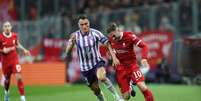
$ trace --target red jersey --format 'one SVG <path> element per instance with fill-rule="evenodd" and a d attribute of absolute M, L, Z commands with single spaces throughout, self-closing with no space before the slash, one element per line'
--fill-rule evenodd
<path fill-rule="evenodd" d="M 5 36 L 2 32 L 0 35 L 0 49 L 6 48 L 10 48 L 14 49 L 12 50 L 8 53 L 7 54 L 3 53 L 1 53 L 2 59 L 2 63 L 3 65 L 7 64 L 18 63 L 18 57 L 16 48 L 17 46 L 17 34 L 13 32 L 12 32 L 10 36 Z"/>
<path fill-rule="evenodd" d="M 134 51 L 134 45 L 138 46 L 138 47 L 142 48 L 142 58 L 146 59 L 147 57 L 148 52 L 148 48 L 146 44 L 133 33 L 131 32 L 123 32 L 123 35 L 121 39 L 119 40 L 115 40 L 113 36 L 111 35 L 109 36 L 109 40 L 111 43 L 112 49 L 113 47 L 115 54 L 116 52 L 116 55 L 120 62 L 120 64 L 127 66 L 130 66 L 132 64 L 137 64 L 136 57 L 136 55 Z"/>

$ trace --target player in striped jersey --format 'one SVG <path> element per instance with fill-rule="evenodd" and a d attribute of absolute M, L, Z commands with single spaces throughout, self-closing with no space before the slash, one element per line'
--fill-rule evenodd
<path fill-rule="evenodd" d="M 68 44 L 66 48 L 66 54 L 70 54 L 69 53 L 72 49 L 74 45 L 76 45 L 79 58 L 81 74 L 85 77 L 85 81 L 86 80 L 88 85 L 97 97 L 99 101 L 106 101 L 103 94 L 100 89 L 98 83 L 98 81 L 102 81 L 113 95 L 117 101 L 124 101 L 118 94 L 111 82 L 106 76 L 106 72 L 104 66 L 105 63 L 102 58 L 99 51 L 99 43 L 105 44 L 107 46 L 110 53 L 112 57 L 114 66 L 119 64 L 119 60 L 116 57 L 112 50 L 107 38 L 99 31 L 95 29 L 90 28 L 90 24 L 88 18 L 85 16 L 83 15 L 79 17 L 79 19 L 78 24 L 80 29 L 77 31 L 71 34 L 69 41 L 68 39 Z"/>

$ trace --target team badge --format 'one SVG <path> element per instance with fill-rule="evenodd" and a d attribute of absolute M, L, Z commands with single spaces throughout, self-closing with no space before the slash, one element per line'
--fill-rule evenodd
<path fill-rule="evenodd" d="M 123 43 L 123 47 L 125 47 L 125 43 Z"/>
<path fill-rule="evenodd" d="M 13 44 L 15 44 L 15 40 L 13 40 Z"/>

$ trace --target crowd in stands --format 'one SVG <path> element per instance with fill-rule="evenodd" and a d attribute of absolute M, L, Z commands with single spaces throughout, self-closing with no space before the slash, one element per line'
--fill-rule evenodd
<path fill-rule="evenodd" d="M 90 24 L 94 27 L 94 25 L 98 26 L 100 26 L 96 24 L 100 24 L 99 18 L 103 16 L 99 16 L 96 14 L 111 12 L 119 11 L 120 10 L 130 8 L 128 9 L 136 8 L 134 9 L 142 8 L 146 9 L 150 6 L 157 5 L 162 6 L 160 5 L 165 5 L 162 7 L 158 8 L 156 18 L 157 27 L 163 29 L 164 26 L 170 27 L 168 29 L 172 30 L 174 29 L 170 26 L 172 21 L 171 11 L 172 7 L 168 4 L 171 4 L 175 2 L 180 2 L 179 11 L 179 19 L 181 23 L 178 23 L 183 26 L 185 27 L 182 28 L 187 30 L 188 33 L 189 26 L 192 26 L 192 4 L 191 0 L 109 0 L 111 1 L 105 0 L 0 0 L 0 22 L 7 20 L 19 21 L 23 20 L 34 21 L 41 18 L 53 15 L 53 16 L 57 15 L 61 15 L 63 18 L 63 26 L 73 27 L 72 28 L 64 29 L 63 33 L 64 32 L 70 32 L 72 31 L 68 29 L 72 29 L 77 27 L 71 25 L 78 25 L 74 23 L 76 22 L 76 15 L 84 13 L 90 15 L 90 19 L 94 23 Z M 149 12 L 145 10 L 134 10 L 132 14 L 131 15 L 127 15 L 123 13 L 118 15 L 122 15 L 121 16 L 115 15 L 109 15 L 111 16 L 109 20 L 117 19 L 118 20 L 120 24 L 122 24 L 126 26 L 131 26 L 125 24 L 131 20 L 127 19 L 131 19 L 133 23 L 130 24 L 137 27 L 133 28 L 128 28 L 126 29 L 131 29 L 140 32 L 143 30 L 149 29 L 149 24 L 147 15 Z M 22 9 L 23 4 L 24 5 L 24 9 Z M 201 2 L 197 2 L 200 4 L 201 6 Z M 199 15 L 201 15 L 201 12 L 199 12 Z M 186 20 L 188 20 L 188 23 L 186 23 Z M 140 30 L 139 27 L 143 27 Z M 103 29 L 101 28 L 96 28 L 99 29 Z"/>

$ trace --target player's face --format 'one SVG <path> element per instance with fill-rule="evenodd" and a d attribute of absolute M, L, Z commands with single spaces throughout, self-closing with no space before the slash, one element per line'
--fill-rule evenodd
<path fill-rule="evenodd" d="M 119 29 L 117 27 L 116 30 L 111 32 L 111 33 L 113 36 L 114 38 L 115 36 L 115 40 L 116 39 L 120 38 L 121 35 Z"/>
<path fill-rule="evenodd" d="M 87 19 L 80 19 L 78 23 L 80 30 L 84 33 L 90 32 L 89 31 L 89 25 L 90 27 L 89 20 Z"/>
<path fill-rule="evenodd" d="M 12 28 L 11 24 L 7 22 L 8 23 L 4 23 L 3 27 L 3 31 L 6 33 L 10 33 Z"/>

